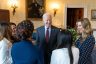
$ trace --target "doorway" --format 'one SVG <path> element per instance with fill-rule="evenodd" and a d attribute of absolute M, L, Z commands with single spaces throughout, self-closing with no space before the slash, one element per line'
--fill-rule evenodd
<path fill-rule="evenodd" d="M 84 8 L 67 8 L 67 28 L 74 28 L 76 24 L 76 22 L 79 18 L 80 19 L 84 18 Z"/>

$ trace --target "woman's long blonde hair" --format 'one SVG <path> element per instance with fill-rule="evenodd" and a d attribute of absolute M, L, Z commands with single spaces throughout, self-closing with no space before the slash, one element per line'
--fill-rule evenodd
<path fill-rule="evenodd" d="M 92 31 L 91 24 L 88 18 L 84 18 L 79 20 L 75 23 L 80 22 L 81 22 L 82 26 L 84 29 L 84 31 L 81 36 L 84 40 L 90 35 L 92 34 Z"/>

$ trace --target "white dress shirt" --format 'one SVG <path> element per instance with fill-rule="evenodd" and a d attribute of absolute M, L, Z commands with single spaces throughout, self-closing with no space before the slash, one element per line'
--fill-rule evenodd
<path fill-rule="evenodd" d="M 68 49 L 67 48 L 63 48 L 61 49 L 57 49 L 52 51 L 51 61 L 50 64 L 70 64 L 70 60 L 68 52 Z M 73 64 L 78 64 L 79 56 L 79 49 L 75 47 L 72 47 L 73 59 L 74 59 Z"/>
<path fill-rule="evenodd" d="M 11 52 L 11 47 L 9 47 L 9 42 L 11 41 L 9 41 L 5 38 L 3 38 L 0 42 L 0 64 L 11 64 L 12 60 L 11 57 L 11 53 L 10 50 Z"/>

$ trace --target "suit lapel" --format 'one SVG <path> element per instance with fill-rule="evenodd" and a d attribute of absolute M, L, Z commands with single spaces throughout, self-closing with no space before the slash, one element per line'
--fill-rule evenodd
<path fill-rule="evenodd" d="M 55 28 L 51 27 L 51 31 L 49 41 L 50 42 L 54 33 L 54 29 Z"/>
<path fill-rule="evenodd" d="M 42 39 L 43 37 L 45 41 L 45 29 L 43 25 L 41 32 L 42 34 L 41 33 Z"/>

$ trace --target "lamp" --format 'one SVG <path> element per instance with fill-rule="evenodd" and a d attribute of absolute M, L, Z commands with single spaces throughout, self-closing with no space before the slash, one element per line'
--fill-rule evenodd
<path fill-rule="evenodd" d="M 13 9 L 12 13 L 13 11 L 13 15 L 15 15 L 17 6 L 15 5 L 11 6 Z"/>
<path fill-rule="evenodd" d="M 56 3 L 53 3 L 52 6 L 52 8 L 54 12 L 54 18 L 56 14 L 59 7 L 60 6 Z"/>
<path fill-rule="evenodd" d="M 16 8 L 18 8 L 17 4 L 18 4 L 17 0 L 9 0 L 10 7 L 14 10 L 12 12 L 14 16 L 16 12 Z"/>
<path fill-rule="evenodd" d="M 55 17 L 57 10 L 56 8 L 52 9 L 54 10 L 54 17 Z"/>

